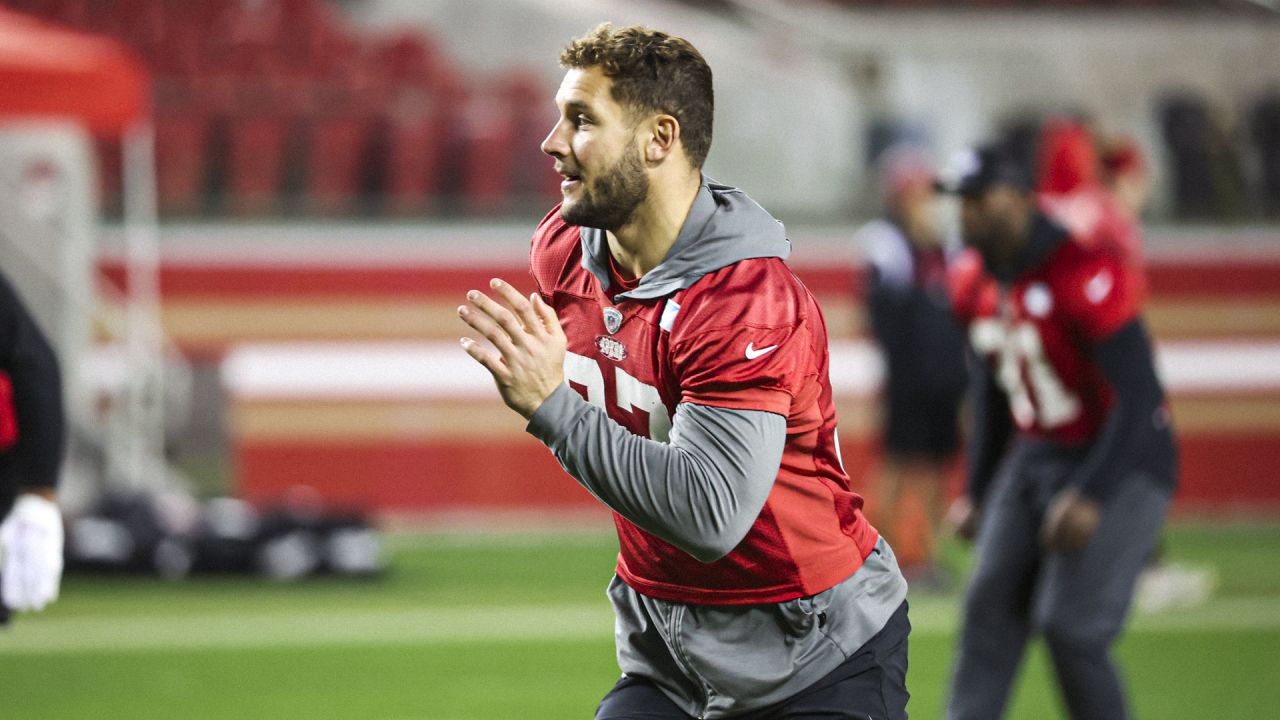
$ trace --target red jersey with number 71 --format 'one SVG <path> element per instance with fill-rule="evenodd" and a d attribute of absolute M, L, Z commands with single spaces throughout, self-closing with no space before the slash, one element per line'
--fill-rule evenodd
<path fill-rule="evenodd" d="M 566 225 L 556 208 L 541 222 L 532 240 L 530 269 L 543 298 L 555 309 L 569 341 L 565 376 L 570 386 L 634 434 L 666 443 L 677 406 L 682 403 L 775 413 L 787 418 L 787 434 L 781 466 L 764 508 L 741 543 L 724 558 L 705 564 L 614 513 L 620 548 L 617 571 L 621 579 L 641 594 L 669 601 L 702 604 L 747 604 L 780 602 L 824 591 L 854 574 L 879 538 L 862 513 L 863 499 L 852 491 L 840 459 L 828 366 L 828 341 L 823 318 L 813 297 L 779 257 L 745 259 L 706 274 L 686 288 L 656 299 L 612 301 L 595 275 L 584 268 L 580 227 Z"/>
<path fill-rule="evenodd" d="M 1001 388 L 1007 393 L 1013 418 L 1021 433 L 1073 446 L 1090 441 L 1099 431 L 1113 400 L 1110 388 L 1090 348 L 1138 316 L 1143 286 L 1137 269 L 1117 253 L 1106 248 L 1085 246 L 1067 237 L 1040 264 L 1025 271 L 1008 286 L 1002 286 L 984 271 L 980 255 L 970 249 L 955 260 L 949 273 L 956 314 L 967 326 L 972 348 L 988 361 Z"/>

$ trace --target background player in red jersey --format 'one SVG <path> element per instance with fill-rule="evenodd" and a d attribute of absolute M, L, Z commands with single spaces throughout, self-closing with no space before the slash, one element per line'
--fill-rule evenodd
<path fill-rule="evenodd" d="M 1112 250 L 1082 244 L 1038 210 L 1028 173 L 999 148 L 987 147 L 963 157 L 946 188 L 961 194 L 963 238 L 975 251 L 954 267 L 953 292 L 957 313 L 966 322 L 975 355 L 973 393 L 975 420 L 970 449 L 967 492 L 954 513 L 964 532 L 977 531 L 976 565 L 965 600 L 964 625 L 948 703 L 949 719 L 995 719 L 1002 714 L 1013 678 L 1031 632 L 1044 635 L 1070 716 L 1077 718 L 1123 718 L 1128 715 L 1124 690 L 1109 651 L 1124 622 L 1136 580 L 1155 544 L 1176 479 L 1176 457 L 1163 391 L 1154 369 L 1151 344 L 1138 311 L 1141 293 L 1135 267 Z"/>
<path fill-rule="evenodd" d="M 560 56 L 567 72 L 555 99 L 561 115 L 542 145 L 563 178 L 563 202 L 543 219 L 533 237 L 529 266 L 538 290 L 527 299 L 502 280 L 490 283 L 499 300 L 472 290 L 459 315 L 497 349 L 497 354 L 464 337 L 463 348 L 492 373 L 505 403 L 529 420 L 528 431 L 548 446 L 570 475 L 614 511 L 620 546 L 617 570 L 608 592 L 616 613 L 617 658 L 624 674 L 598 707 L 596 718 L 845 717 L 906 718 L 907 588 L 889 547 L 866 520 L 841 464 L 828 370 L 827 334 L 817 303 L 783 262 L 791 249 L 781 224 L 739 190 L 710 181 L 699 171 L 710 145 L 713 101 L 710 68 L 687 40 L 644 28 L 603 26 L 572 42 Z"/>

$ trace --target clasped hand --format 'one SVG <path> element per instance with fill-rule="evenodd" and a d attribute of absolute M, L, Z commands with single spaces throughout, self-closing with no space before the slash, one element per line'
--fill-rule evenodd
<path fill-rule="evenodd" d="M 469 326 L 489 341 L 498 351 L 497 356 L 470 337 L 462 337 L 460 342 L 464 350 L 491 373 L 505 404 L 528 419 L 564 380 L 564 363 L 567 341 L 554 310 L 535 293 L 526 298 L 505 282 L 496 278 L 490 281 L 490 286 L 502 303 L 475 289 L 467 293 L 467 303 L 458 308 L 458 314 Z"/>

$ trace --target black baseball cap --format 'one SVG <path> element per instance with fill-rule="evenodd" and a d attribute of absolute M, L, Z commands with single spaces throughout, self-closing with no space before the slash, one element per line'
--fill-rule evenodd
<path fill-rule="evenodd" d="M 1006 149 L 998 145 L 984 145 L 957 153 L 941 172 L 934 186 L 938 191 L 966 196 L 976 196 L 999 184 L 1004 184 L 1028 191 L 1033 188 L 1032 174 L 1028 168 Z"/>

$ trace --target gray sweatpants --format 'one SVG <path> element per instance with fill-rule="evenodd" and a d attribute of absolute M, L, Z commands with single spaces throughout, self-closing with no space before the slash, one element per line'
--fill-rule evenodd
<path fill-rule="evenodd" d="M 1171 500 L 1168 486 L 1139 471 L 1124 478 L 1104 506 L 1100 526 L 1086 548 L 1070 554 L 1046 554 L 1038 539 L 1045 510 L 1079 459 L 1080 453 L 1030 441 L 1018 441 L 1005 459 L 984 506 L 976 550 L 976 565 L 965 599 L 962 633 L 947 706 L 948 720 L 994 720 L 1003 714 L 1015 673 L 1032 632 L 1041 632 L 1048 646 L 1066 706 L 1074 719 L 1122 720 L 1129 716 L 1122 681 L 1110 651 L 1122 628 L 1138 576 L 1151 555 Z"/>

